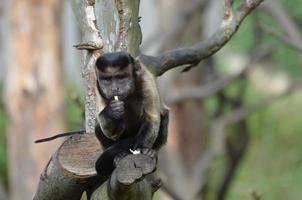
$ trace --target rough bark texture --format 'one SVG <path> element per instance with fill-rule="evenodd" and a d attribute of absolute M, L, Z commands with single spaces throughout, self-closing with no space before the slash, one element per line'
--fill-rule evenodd
<path fill-rule="evenodd" d="M 10 35 L 9 50 L 9 60 L 6 78 L 6 90 L 5 97 L 7 111 L 9 119 L 7 134 L 8 138 L 10 185 L 11 199 L 16 200 L 23 199 L 27 200 L 32 199 L 37 183 L 40 174 L 52 154 L 57 148 L 56 142 L 43 145 L 36 145 L 32 142 L 38 138 L 42 138 L 64 130 L 64 111 L 63 94 L 62 92 L 64 87 L 60 60 L 60 46 L 59 23 L 58 16 L 60 2 L 55 0 L 38 1 L 32 0 L 10 0 L 9 20 L 9 29 Z"/>
<path fill-rule="evenodd" d="M 78 0 L 70 0 L 72 7 L 78 22 L 82 37 L 81 43 L 75 46 L 79 49 L 83 50 L 87 50 L 84 56 L 84 63 L 82 69 L 82 76 L 84 80 L 85 102 L 85 127 L 87 133 L 93 133 L 95 125 L 97 108 L 96 101 L 97 101 L 96 97 L 97 93 L 96 84 L 96 78 L 94 70 L 95 61 L 100 54 L 100 50 L 102 49 L 103 42 L 100 35 L 99 31 L 96 26 L 95 19 L 96 21 L 95 9 L 94 5 L 95 5 L 94 1 Z"/>
<path fill-rule="evenodd" d="M 248 14 L 254 10 L 264 0 L 250 0 L 248 1 L 241 1 L 240 5 L 235 9 L 229 7 L 225 7 L 223 20 L 219 29 L 209 38 L 186 48 L 180 48 L 168 51 L 163 53 L 156 57 L 144 55 L 140 55 L 138 59 L 148 67 L 156 76 L 160 76 L 167 71 L 173 68 L 178 67 L 182 65 L 190 64 L 196 66 L 199 62 L 212 55 L 222 48 L 234 35 L 237 31 L 240 25 Z M 229 2 L 228 0 L 224 1 Z"/>
<path fill-rule="evenodd" d="M 101 153 L 101 148 L 99 143 L 93 134 L 86 134 L 84 135 L 72 137 L 63 143 L 56 153 L 52 157 L 40 178 L 40 181 L 37 192 L 34 198 L 36 200 L 76 200 L 80 199 L 84 191 L 89 191 L 93 185 L 96 172 L 94 168 L 95 162 L 98 157 Z"/>
<path fill-rule="evenodd" d="M 96 11 L 97 27 L 99 28 L 102 39 L 104 44 L 103 47 L 104 52 L 126 51 L 132 54 L 130 55 L 137 56 L 139 53 L 139 46 L 141 42 L 141 32 L 139 24 L 139 0 L 97 0 L 95 5 Z"/>
<path fill-rule="evenodd" d="M 92 195 L 92 200 L 96 200 L 100 199 L 107 200 L 151 200 L 153 195 L 156 190 L 160 187 L 161 183 L 160 179 L 158 179 L 153 175 L 147 175 L 154 171 L 156 166 L 156 161 L 142 154 L 136 155 L 129 155 L 122 159 L 119 163 L 117 167 L 112 174 L 108 182 L 106 182 L 99 187 Z"/>

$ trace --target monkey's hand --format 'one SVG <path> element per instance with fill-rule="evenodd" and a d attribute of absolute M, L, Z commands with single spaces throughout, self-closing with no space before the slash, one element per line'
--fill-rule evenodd
<path fill-rule="evenodd" d="M 96 130 L 96 134 L 99 135 L 99 139 L 102 144 L 103 140 L 101 138 L 102 135 L 104 135 L 108 138 L 115 141 L 121 136 L 124 131 L 126 126 L 125 125 L 123 118 L 125 111 L 124 107 L 124 103 L 123 101 L 115 100 L 110 101 L 107 106 L 101 111 L 97 117 L 98 125 L 100 127 L 101 133 L 100 135 Z"/>
<path fill-rule="evenodd" d="M 105 107 L 108 116 L 112 119 L 118 120 L 122 119 L 125 113 L 124 102 L 122 101 L 117 100 L 114 100 L 110 101 L 106 108 Z"/>

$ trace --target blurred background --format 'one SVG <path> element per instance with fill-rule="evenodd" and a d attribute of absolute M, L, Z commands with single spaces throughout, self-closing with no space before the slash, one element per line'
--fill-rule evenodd
<path fill-rule="evenodd" d="M 301 138 L 302 124 L 301 84 L 302 66 L 302 8 L 299 0 L 268 0 L 243 21 L 237 33 L 225 47 L 216 54 L 189 70 L 179 69 L 171 70 L 159 79 L 163 99 L 170 108 L 169 142 L 161 152 L 158 169 L 164 184 L 161 191 L 156 194 L 156 199 L 218 199 L 235 200 L 239 199 L 292 200 L 302 200 L 302 142 Z M 50 158 L 62 141 L 54 141 L 37 145 L 34 140 L 66 131 L 77 130 L 83 127 L 84 98 L 81 78 L 82 54 L 71 46 L 80 42 L 80 33 L 68 1 L 44 0 L 0 0 L 0 190 L 0 199 L 32 199 L 41 173 Z M 220 25 L 222 13 L 221 0 L 141 0 L 141 26 L 143 34 L 141 53 L 155 55 L 166 50 L 191 45 L 210 36 Z"/>

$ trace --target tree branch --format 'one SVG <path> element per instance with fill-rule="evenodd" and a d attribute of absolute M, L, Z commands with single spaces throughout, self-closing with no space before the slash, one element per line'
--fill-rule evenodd
<path fill-rule="evenodd" d="M 110 178 L 96 190 L 92 194 L 91 200 L 100 200 L 98 199 L 111 200 L 127 199 L 136 200 L 151 200 L 154 192 L 158 190 L 161 185 L 161 181 L 155 177 L 152 173 L 156 167 L 156 161 L 149 157 L 142 154 L 138 154 L 134 155 L 130 154 L 120 160 L 116 168 L 113 172 Z"/>
<path fill-rule="evenodd" d="M 52 157 L 41 176 L 37 191 L 33 200 L 40 200 L 44 199 L 51 200 L 62 200 L 66 199 L 71 200 L 76 200 L 80 199 L 84 191 L 89 191 L 93 186 L 96 173 L 94 166 L 95 161 L 101 153 L 101 148 L 99 142 L 93 134 L 85 134 L 72 137 L 65 141 L 58 150 Z"/>
<path fill-rule="evenodd" d="M 223 47 L 232 37 L 238 29 L 241 23 L 249 13 L 257 7 L 264 0 L 251 0 L 249 1 L 243 1 L 235 11 L 236 12 L 232 13 L 228 6 L 224 7 L 228 9 L 223 18 L 221 26 L 216 32 L 213 36 L 206 40 L 187 48 L 182 48 L 169 51 L 164 53 L 157 57 L 142 55 L 139 56 L 138 59 L 141 63 L 145 65 L 157 76 L 161 75 L 167 71 L 178 66 L 197 63 L 215 53 Z M 225 1 L 229 2 L 228 0 Z"/>
<path fill-rule="evenodd" d="M 291 40 L 296 42 L 297 43 L 301 46 L 302 42 L 302 37 L 300 31 L 298 27 L 294 21 L 291 17 L 288 11 L 281 6 L 277 1 L 273 1 L 269 0 L 262 4 L 261 8 L 262 8 L 266 11 L 276 20 L 283 29 L 286 34 Z"/>
<path fill-rule="evenodd" d="M 280 32 L 271 27 L 267 26 L 263 24 L 260 24 L 260 28 L 265 32 L 268 34 L 272 35 L 274 37 L 285 44 L 286 45 L 293 49 L 293 50 L 298 51 L 302 53 L 302 44 L 301 44 L 298 42 L 297 42 L 288 36 L 285 35 L 280 33 Z"/>
<path fill-rule="evenodd" d="M 276 30 L 271 27 L 261 24 L 261 28 L 267 33 L 272 35 L 286 44 L 290 47 L 297 51 L 302 52 L 302 36 L 297 25 L 292 18 L 291 18 L 289 13 L 281 6 L 280 6 L 278 2 L 271 1 L 267 1 L 260 7 L 262 8 L 272 16 L 279 24 L 282 28 L 285 33 L 286 34 L 282 34 Z"/>
<path fill-rule="evenodd" d="M 214 81 L 212 81 L 206 84 L 207 85 L 185 88 L 176 90 L 171 92 L 171 93 L 167 98 L 167 103 L 169 104 L 173 104 L 177 103 L 191 99 L 202 99 L 210 96 L 215 94 L 228 86 L 231 82 L 235 80 L 239 77 L 251 70 L 256 66 L 255 62 L 256 63 L 260 61 L 266 57 L 272 52 L 271 48 L 262 51 L 258 51 L 253 55 L 252 55 L 249 61 L 246 65 L 240 72 L 226 76 Z"/>
<path fill-rule="evenodd" d="M 217 119 L 221 123 L 225 125 L 232 124 L 244 119 L 252 113 L 266 106 L 270 105 L 274 102 L 285 96 L 298 89 L 301 89 L 301 82 L 299 81 L 293 81 L 283 92 L 277 95 L 271 96 L 263 99 L 244 107 L 239 108 L 229 113 L 222 116 Z"/>

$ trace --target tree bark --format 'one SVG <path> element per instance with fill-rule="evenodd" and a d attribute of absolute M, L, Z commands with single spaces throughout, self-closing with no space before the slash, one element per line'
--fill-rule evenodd
<path fill-rule="evenodd" d="M 6 105 L 9 121 L 7 132 L 8 140 L 9 161 L 10 171 L 10 183 L 11 199 L 15 200 L 24 199 L 32 199 L 37 183 L 40 174 L 51 155 L 58 147 L 56 143 L 49 143 L 42 146 L 33 144 L 33 141 L 38 138 L 42 138 L 64 130 L 64 110 L 63 95 L 64 81 L 62 77 L 62 73 L 60 53 L 59 14 L 60 5 L 59 1 L 53 0 L 42 1 L 30 0 L 10 0 L 9 21 L 10 42 L 9 47 L 10 51 L 9 55 L 6 82 Z"/>
<path fill-rule="evenodd" d="M 82 193 L 85 191 L 90 191 L 95 181 L 96 172 L 94 168 L 94 164 L 101 152 L 100 144 L 93 134 L 87 134 L 79 136 L 75 136 L 64 142 L 58 150 L 52 157 L 41 176 L 39 185 L 34 200 L 76 200 L 81 199 Z"/>

